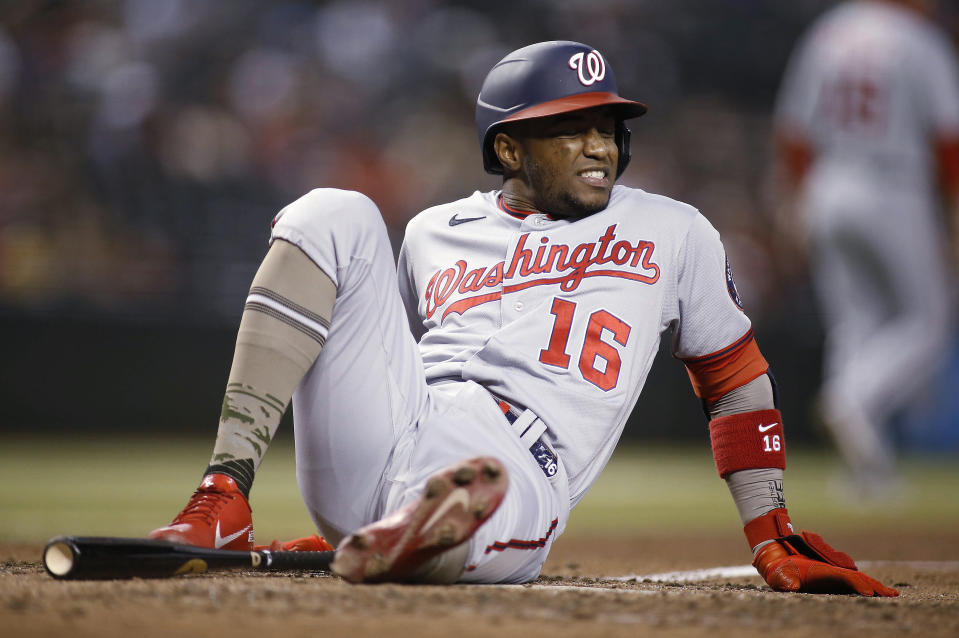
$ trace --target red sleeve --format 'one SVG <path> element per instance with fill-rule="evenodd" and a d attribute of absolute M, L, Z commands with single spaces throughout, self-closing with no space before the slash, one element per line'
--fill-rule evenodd
<path fill-rule="evenodd" d="M 761 353 L 750 329 L 744 336 L 729 346 L 717 352 L 703 356 L 684 360 L 695 394 L 710 403 L 714 402 L 730 391 L 745 384 L 767 372 L 769 366 Z"/>
<path fill-rule="evenodd" d="M 936 144 L 936 156 L 940 183 L 946 195 L 954 197 L 959 196 L 959 137 L 939 139 Z"/>
<path fill-rule="evenodd" d="M 810 145 L 804 137 L 795 132 L 781 132 L 776 135 L 776 148 L 779 159 L 784 171 L 786 180 L 791 188 L 796 188 L 806 175 L 812 160 L 812 150 Z"/>

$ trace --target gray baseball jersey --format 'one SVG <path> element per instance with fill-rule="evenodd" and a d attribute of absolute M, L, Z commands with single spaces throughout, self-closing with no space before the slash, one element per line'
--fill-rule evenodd
<path fill-rule="evenodd" d="M 713 398 L 763 373 L 767 367 L 752 338 L 750 322 L 739 305 L 718 233 L 694 207 L 636 189 L 615 186 L 607 209 L 575 222 L 512 210 L 503 204 L 497 192 L 481 193 L 424 211 L 409 223 L 399 262 L 400 292 L 420 347 L 428 383 L 449 379 L 475 381 L 514 408 L 532 410 L 546 424 L 546 439 L 564 462 L 569 477 L 571 505 L 581 499 L 608 461 L 643 386 L 665 331 L 673 330 L 672 354 L 686 361 L 697 393 Z"/>

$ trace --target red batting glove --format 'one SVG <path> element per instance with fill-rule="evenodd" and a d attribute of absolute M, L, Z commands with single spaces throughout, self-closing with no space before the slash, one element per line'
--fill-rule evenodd
<path fill-rule="evenodd" d="M 284 542 L 277 540 L 273 540 L 270 545 L 254 545 L 253 549 L 258 551 L 262 550 L 281 551 L 333 551 L 335 548 L 328 543 L 325 538 L 314 534 L 309 537 L 299 538 L 289 541 Z"/>
<path fill-rule="evenodd" d="M 831 547 L 819 535 L 803 530 L 800 535 L 795 533 L 785 508 L 779 508 L 755 519 L 746 525 L 745 532 L 752 548 L 765 541 L 771 541 L 761 547 L 756 554 L 753 564 L 770 587 L 777 591 L 815 593 L 855 593 L 865 596 L 899 596 L 898 591 L 883 584 L 858 570 L 850 556 Z"/>

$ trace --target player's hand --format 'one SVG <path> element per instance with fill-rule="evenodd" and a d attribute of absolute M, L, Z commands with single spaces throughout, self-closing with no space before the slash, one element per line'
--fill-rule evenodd
<path fill-rule="evenodd" d="M 815 593 L 855 593 L 865 596 L 899 596 L 898 590 L 885 586 L 873 578 L 859 571 L 849 556 L 830 547 L 819 535 L 804 531 L 799 535 L 788 536 L 773 540 L 758 550 L 753 564 L 770 587 L 777 591 Z"/>

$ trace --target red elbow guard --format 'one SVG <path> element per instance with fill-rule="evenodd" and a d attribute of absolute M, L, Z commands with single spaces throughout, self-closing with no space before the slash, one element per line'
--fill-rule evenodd
<path fill-rule="evenodd" d="M 747 469 L 774 468 L 785 469 L 785 448 L 781 413 L 777 410 L 771 409 L 743 413 L 720 417 L 711 420 L 709 424 L 711 442 L 714 458 L 719 475 L 723 478 L 734 472 Z"/>

